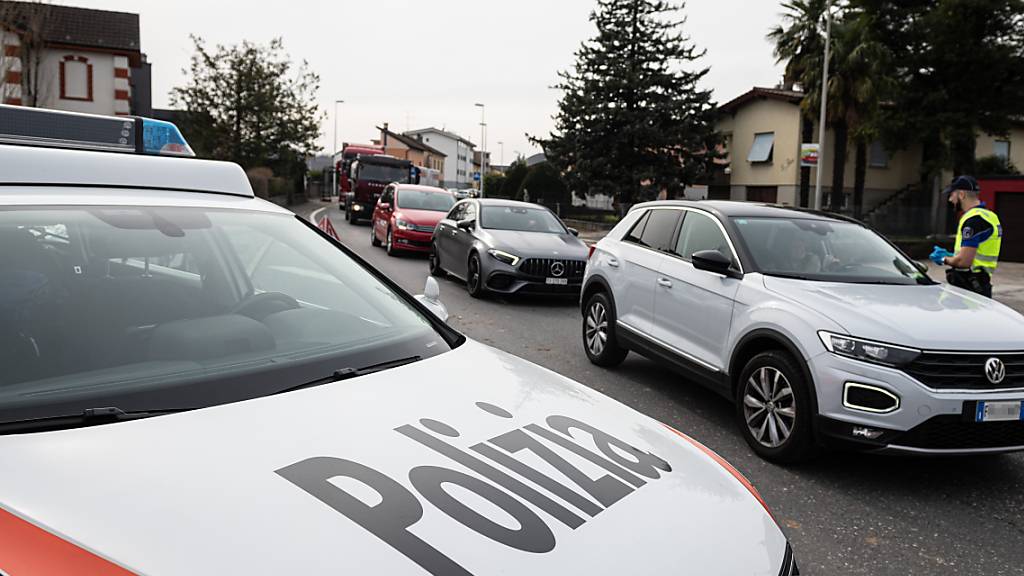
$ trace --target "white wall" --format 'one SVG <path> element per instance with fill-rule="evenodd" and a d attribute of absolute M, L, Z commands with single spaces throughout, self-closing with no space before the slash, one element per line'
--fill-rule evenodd
<path fill-rule="evenodd" d="M 40 66 L 41 71 L 40 76 L 39 107 L 105 115 L 115 114 L 114 85 L 114 55 L 68 50 L 48 50 L 44 51 Z M 60 63 L 66 55 L 82 56 L 88 59 L 88 63 L 92 65 L 93 101 L 67 100 L 60 98 Z"/>
<path fill-rule="evenodd" d="M 472 149 L 463 142 L 445 135 L 437 131 L 429 131 L 421 133 L 408 134 L 412 137 L 421 138 L 425 144 L 442 152 L 446 155 L 442 179 L 449 184 L 459 183 L 459 187 L 468 186 L 472 181 Z M 460 159 L 461 155 L 465 159 Z"/>

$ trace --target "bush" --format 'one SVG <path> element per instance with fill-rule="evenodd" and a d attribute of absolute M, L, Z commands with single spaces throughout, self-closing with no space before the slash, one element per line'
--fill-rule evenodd
<path fill-rule="evenodd" d="M 979 176 L 1019 175 L 1021 173 L 1008 158 L 993 155 L 977 159 L 975 163 L 975 173 Z"/>
<path fill-rule="evenodd" d="M 506 177 L 502 174 L 498 173 L 489 173 L 484 178 L 484 192 L 487 197 L 496 198 L 511 198 L 511 196 L 506 196 L 503 194 L 505 186 Z"/>

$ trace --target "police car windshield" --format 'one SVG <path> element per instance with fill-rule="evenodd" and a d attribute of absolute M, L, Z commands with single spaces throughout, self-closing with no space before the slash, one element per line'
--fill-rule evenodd
<path fill-rule="evenodd" d="M 313 230 L 290 215 L 191 208 L 93 207 L 48 209 L 0 209 L 0 395 L 0 421 L 78 414 L 88 408 L 115 406 L 124 411 L 194 408 L 266 395 L 318 378 L 342 368 L 382 365 L 400 358 L 425 358 L 448 351 L 457 341 L 401 296 Z"/>
<path fill-rule="evenodd" d="M 757 268 L 764 274 L 820 281 L 855 283 L 912 285 L 933 283 L 910 260 L 882 238 L 868 228 L 848 222 L 811 219 L 757 218 L 733 217 L 733 221 Z"/>

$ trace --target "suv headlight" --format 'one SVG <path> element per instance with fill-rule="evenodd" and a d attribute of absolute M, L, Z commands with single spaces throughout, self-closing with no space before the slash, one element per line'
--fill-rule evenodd
<path fill-rule="evenodd" d="M 912 362 L 922 353 L 918 350 L 897 346 L 821 331 L 819 335 L 826 349 L 830 352 L 838 355 L 878 364 L 897 367 L 904 366 Z"/>
<path fill-rule="evenodd" d="M 508 265 L 515 266 L 519 263 L 520 257 L 516 255 L 496 249 L 488 249 L 488 254 L 494 258 Z"/>

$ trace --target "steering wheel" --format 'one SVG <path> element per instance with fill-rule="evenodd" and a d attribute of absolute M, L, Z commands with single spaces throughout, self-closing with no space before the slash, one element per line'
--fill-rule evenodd
<path fill-rule="evenodd" d="M 295 298 L 280 292 L 265 292 L 263 293 L 254 293 L 244 298 L 232 307 L 230 311 L 231 314 L 243 315 L 257 320 L 261 320 L 272 314 L 283 311 L 302 308 Z"/>

